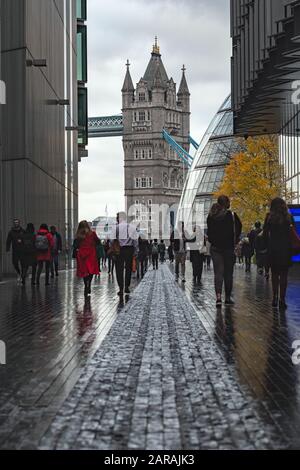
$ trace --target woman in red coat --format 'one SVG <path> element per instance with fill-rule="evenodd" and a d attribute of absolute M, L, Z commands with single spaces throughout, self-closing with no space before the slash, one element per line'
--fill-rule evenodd
<path fill-rule="evenodd" d="M 36 236 L 35 240 L 35 244 L 37 255 L 38 270 L 37 271 L 37 280 L 36 282 L 39 286 L 40 276 L 43 268 L 44 262 L 45 264 L 46 275 L 45 280 L 45 285 L 48 286 L 49 284 L 49 277 L 51 256 L 51 252 L 54 245 L 54 242 L 52 234 L 49 231 L 47 224 L 42 224 Z"/>
<path fill-rule="evenodd" d="M 74 248 L 76 252 L 77 266 L 77 276 L 84 279 L 84 284 L 85 286 L 84 295 L 88 297 L 91 293 L 91 283 L 94 275 L 99 275 L 99 267 L 97 257 L 96 247 L 100 242 L 100 241 L 95 232 L 92 231 L 87 221 L 82 221 L 79 225 L 76 235 L 76 239 L 74 243 Z"/>

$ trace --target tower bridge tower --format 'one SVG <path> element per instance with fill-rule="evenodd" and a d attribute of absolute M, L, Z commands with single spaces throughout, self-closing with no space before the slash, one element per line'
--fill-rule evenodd
<path fill-rule="evenodd" d="M 153 215 L 151 208 L 154 204 L 167 204 L 169 207 L 179 203 L 187 172 L 187 168 L 174 151 L 162 137 L 163 128 L 188 152 L 190 145 L 189 141 L 190 129 L 190 95 L 185 75 L 185 67 L 182 68 L 182 77 L 178 92 L 176 94 L 176 84 L 172 78 L 169 79 L 161 58 L 160 50 L 156 37 L 149 63 L 144 75 L 137 84 L 135 89 L 131 76 L 129 60 L 127 61 L 125 78 L 122 90 L 122 106 L 124 131 L 123 136 L 123 142 L 125 170 L 125 195 L 127 212 L 131 207 L 131 215 L 137 220 L 150 220 Z"/>

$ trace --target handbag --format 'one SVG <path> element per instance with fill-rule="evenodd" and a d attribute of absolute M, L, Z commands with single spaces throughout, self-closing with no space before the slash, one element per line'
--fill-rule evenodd
<path fill-rule="evenodd" d="M 300 254 L 300 238 L 298 234 L 294 225 L 291 225 L 290 228 L 290 237 L 292 248 L 293 255 L 295 256 Z"/>
<path fill-rule="evenodd" d="M 109 256 L 119 256 L 120 254 L 120 244 L 118 239 L 114 239 L 116 240 L 113 240 L 111 246 L 107 252 Z"/>

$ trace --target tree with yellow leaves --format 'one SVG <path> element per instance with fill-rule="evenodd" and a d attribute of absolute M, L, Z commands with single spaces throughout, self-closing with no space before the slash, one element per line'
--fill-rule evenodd
<path fill-rule="evenodd" d="M 244 230 L 248 231 L 257 220 L 263 221 L 268 210 L 272 199 L 279 196 L 284 198 L 289 203 L 292 199 L 292 195 L 287 189 L 283 168 L 279 161 L 279 149 L 277 136 L 261 136 L 263 137 L 248 138 L 245 142 L 241 143 L 241 151 L 232 157 L 230 162 L 226 168 L 223 183 L 215 195 L 217 197 L 223 193 L 230 197 L 232 205 L 232 209 L 238 213 L 243 223 Z"/>

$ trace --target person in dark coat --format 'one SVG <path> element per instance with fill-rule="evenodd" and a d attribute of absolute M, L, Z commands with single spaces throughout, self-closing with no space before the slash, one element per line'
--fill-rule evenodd
<path fill-rule="evenodd" d="M 205 244 L 204 235 L 194 226 L 193 232 L 195 233 L 195 237 L 190 240 L 191 247 L 190 252 L 190 260 L 192 264 L 193 274 L 193 278 L 194 282 L 200 284 L 202 276 L 203 270 L 203 266 L 205 259 L 205 255 L 204 250 Z"/>
<path fill-rule="evenodd" d="M 168 248 L 168 254 L 170 263 L 173 263 L 174 261 L 174 253 L 172 244 L 170 242 L 170 244 Z"/>
<path fill-rule="evenodd" d="M 293 255 L 292 244 L 290 236 L 291 232 L 291 226 L 294 222 L 292 217 L 289 213 L 288 208 L 284 200 L 280 198 L 274 198 L 271 204 L 270 212 L 266 217 L 264 225 L 264 237 L 266 241 L 268 263 L 271 268 L 272 277 L 273 297 L 272 307 L 277 308 L 278 306 L 282 309 L 287 309 L 286 299 L 286 295 L 288 280 L 288 275 L 289 269 L 292 265 L 292 259 Z"/>
<path fill-rule="evenodd" d="M 248 237 L 244 237 L 246 238 L 242 239 L 241 250 L 241 255 L 243 259 L 245 259 L 246 272 L 250 272 L 251 270 L 251 261 L 253 254 L 254 254 L 252 245 Z"/>
<path fill-rule="evenodd" d="M 21 280 L 21 271 L 22 267 L 21 262 L 22 235 L 25 232 L 21 226 L 19 219 L 14 219 L 13 226 L 9 232 L 7 237 L 6 244 L 6 250 L 8 253 L 12 247 L 12 262 L 13 266 L 19 277 L 18 280 Z"/>
<path fill-rule="evenodd" d="M 166 246 L 164 242 L 164 240 L 161 240 L 160 244 L 159 245 L 159 250 L 160 262 L 163 263 L 164 263 L 165 259 Z"/>
<path fill-rule="evenodd" d="M 228 197 L 224 195 L 218 198 L 218 202 L 213 205 L 208 216 L 207 221 L 208 232 L 207 230 L 208 239 L 211 244 L 211 254 L 213 262 L 215 277 L 215 288 L 217 300 L 216 304 L 219 308 L 222 304 L 222 295 L 223 281 L 225 285 L 225 304 L 230 305 L 235 304 L 231 297 L 233 286 L 233 274 L 235 259 L 235 247 L 241 235 L 242 225 L 240 220 L 237 214 L 230 211 L 230 201 Z"/>
<path fill-rule="evenodd" d="M 35 285 L 36 281 L 37 259 L 37 252 L 35 244 L 36 237 L 35 232 L 34 225 L 31 223 L 29 223 L 25 231 L 22 235 L 21 253 L 22 273 L 22 284 L 25 285 L 27 273 L 30 266 L 32 269 L 31 285 Z"/>
<path fill-rule="evenodd" d="M 138 240 L 138 257 L 137 255 L 138 263 L 138 274 L 139 272 L 138 278 L 140 275 L 142 279 L 147 269 L 147 264 L 146 262 L 148 254 L 148 241 L 143 238 L 140 236 Z"/>
<path fill-rule="evenodd" d="M 62 239 L 61 235 L 57 231 L 56 227 L 51 225 L 50 230 L 50 231 L 52 235 L 54 244 L 52 249 L 50 266 L 51 272 L 51 278 L 54 278 L 54 271 L 56 276 L 60 275 L 59 274 L 58 272 L 59 270 L 59 255 L 62 251 Z"/>

